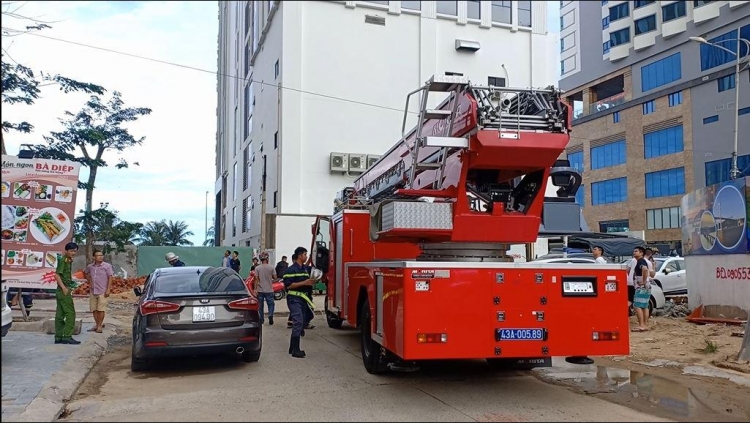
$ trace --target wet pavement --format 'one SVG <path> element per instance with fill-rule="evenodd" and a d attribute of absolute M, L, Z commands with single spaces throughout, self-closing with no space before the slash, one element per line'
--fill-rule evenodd
<path fill-rule="evenodd" d="M 718 391 L 715 384 L 707 383 L 700 378 L 689 376 L 662 376 L 646 371 L 640 371 L 595 365 L 573 365 L 555 360 L 552 368 L 537 369 L 536 373 L 543 380 L 568 386 L 592 396 L 652 413 L 657 416 L 682 421 L 750 421 L 750 391 L 743 383 L 736 387 L 733 394 Z M 717 370 L 703 368 L 706 376 L 731 378 L 716 374 Z M 735 381 L 746 382 L 748 377 L 735 376 Z M 686 370 L 684 374 L 693 375 L 700 372 Z"/>

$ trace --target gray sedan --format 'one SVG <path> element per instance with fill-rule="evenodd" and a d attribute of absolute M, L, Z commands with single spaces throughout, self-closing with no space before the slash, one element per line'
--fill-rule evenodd
<path fill-rule="evenodd" d="M 233 269 L 217 267 L 194 266 L 156 269 L 148 278 L 143 288 L 137 287 L 133 291 L 140 297 L 133 321 L 133 341 L 131 361 L 131 371 L 144 371 L 150 358 L 225 353 L 237 354 L 246 362 L 259 361 L 262 344 L 262 326 L 259 318 L 257 297 L 250 293 L 240 276 Z"/>

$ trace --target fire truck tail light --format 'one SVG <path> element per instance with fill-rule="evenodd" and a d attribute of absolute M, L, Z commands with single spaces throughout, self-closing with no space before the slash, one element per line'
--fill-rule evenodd
<path fill-rule="evenodd" d="M 417 342 L 421 344 L 422 343 L 447 343 L 448 338 L 448 334 L 444 333 L 417 333 Z"/>
<path fill-rule="evenodd" d="M 596 331 L 592 333 L 592 340 L 595 341 L 617 341 L 619 338 L 619 331 L 599 332 Z"/>

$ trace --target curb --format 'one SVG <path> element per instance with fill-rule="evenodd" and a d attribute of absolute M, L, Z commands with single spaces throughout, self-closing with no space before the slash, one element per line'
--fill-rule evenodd
<path fill-rule="evenodd" d="M 76 392 L 81 384 L 89 374 L 91 370 L 106 351 L 109 338 L 117 334 L 113 328 L 122 323 L 108 321 L 105 330 L 106 337 L 90 337 L 78 347 L 77 353 L 70 357 L 60 370 L 53 374 L 37 396 L 18 417 L 17 421 L 28 422 L 55 422 L 63 412 L 66 405 Z"/>

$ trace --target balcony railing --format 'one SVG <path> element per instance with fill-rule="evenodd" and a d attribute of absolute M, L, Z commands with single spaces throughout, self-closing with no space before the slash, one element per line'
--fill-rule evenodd
<path fill-rule="evenodd" d="M 624 103 L 625 101 L 625 93 L 623 92 L 610 97 L 599 101 L 590 105 L 589 113 L 592 114 L 604 111 Z"/>

